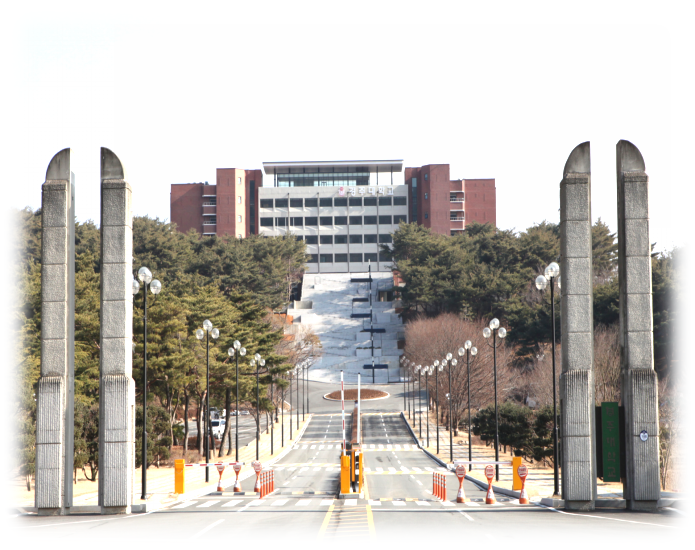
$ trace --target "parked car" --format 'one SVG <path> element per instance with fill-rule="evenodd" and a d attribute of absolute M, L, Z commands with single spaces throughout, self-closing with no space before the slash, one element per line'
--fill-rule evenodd
<path fill-rule="evenodd" d="M 226 424 L 225 420 L 219 420 L 215 419 L 211 421 L 211 426 L 213 437 L 216 439 L 221 439 L 223 433 L 225 428 L 225 424 Z"/>
<path fill-rule="evenodd" d="M 210 418 L 213 419 L 219 419 L 220 417 L 219 410 L 215 407 L 211 407 L 210 410 Z"/>
<path fill-rule="evenodd" d="M 240 415 L 248 415 L 250 414 L 248 410 L 242 410 L 241 412 L 240 410 Z"/>

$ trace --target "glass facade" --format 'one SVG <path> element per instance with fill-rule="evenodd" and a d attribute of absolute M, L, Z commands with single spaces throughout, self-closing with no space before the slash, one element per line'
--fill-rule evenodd
<path fill-rule="evenodd" d="M 303 173 L 279 174 L 275 174 L 275 187 L 319 187 L 342 186 L 364 186 L 369 185 L 370 174 L 365 167 L 363 171 L 351 172 Z M 391 174 L 383 174 L 385 176 Z"/>

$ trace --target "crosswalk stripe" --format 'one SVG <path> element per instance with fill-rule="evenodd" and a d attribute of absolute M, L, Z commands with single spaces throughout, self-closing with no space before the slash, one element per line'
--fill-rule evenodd
<path fill-rule="evenodd" d="M 240 500 L 232 500 L 222 505 L 222 507 L 232 507 L 237 505 L 241 502 L 243 502 Z"/>
<path fill-rule="evenodd" d="M 430 506 L 430 503 L 426 501 L 421 501 L 417 500 L 419 501 L 415 501 L 417 505 L 422 506 Z"/>
<path fill-rule="evenodd" d="M 472 507 L 479 507 L 480 505 L 479 503 L 473 502 L 465 502 L 466 505 Z"/>
<path fill-rule="evenodd" d="M 266 504 L 264 500 L 252 500 L 249 504 L 249 506 L 258 506 L 262 504 Z"/>
<path fill-rule="evenodd" d="M 173 509 L 182 509 L 192 505 L 196 503 L 198 501 L 190 500 L 177 505 L 172 508 Z"/>
<path fill-rule="evenodd" d="M 272 503 L 271 506 L 275 506 L 277 507 L 285 505 L 289 500 L 287 499 L 280 499 L 282 500 L 277 500 Z"/>
<path fill-rule="evenodd" d="M 368 500 L 369 504 L 373 506 L 381 506 L 381 502 L 376 500 Z"/>
<path fill-rule="evenodd" d="M 308 447 L 308 445 L 304 445 L 303 444 L 302 449 L 307 449 Z"/>
<path fill-rule="evenodd" d="M 320 471 L 321 469 L 320 467 L 317 467 L 313 468 L 313 471 Z"/>
<path fill-rule="evenodd" d="M 197 507 L 200 508 L 205 508 L 210 507 L 220 502 L 220 500 L 211 500 L 209 501 L 208 501 L 198 505 Z"/>
<path fill-rule="evenodd" d="M 317 448 L 316 447 L 316 445 L 312 445 L 308 448 L 313 449 Z"/>
<path fill-rule="evenodd" d="M 401 501 L 392 501 L 392 504 L 395 506 L 405 506 L 406 504 L 405 502 Z"/>
<path fill-rule="evenodd" d="M 334 503 L 334 499 L 324 499 L 320 501 L 320 506 L 329 506 L 333 504 Z"/>
<path fill-rule="evenodd" d="M 444 506 L 454 506 L 454 503 L 447 501 L 443 501 L 442 504 Z"/>
<path fill-rule="evenodd" d="M 304 499 L 302 500 L 298 500 L 298 502 L 294 505 L 297 506 L 307 506 L 310 502 L 310 500 L 308 499 Z"/>
<path fill-rule="evenodd" d="M 344 505 L 355 506 L 357 503 L 357 499 L 346 499 L 344 503 Z"/>

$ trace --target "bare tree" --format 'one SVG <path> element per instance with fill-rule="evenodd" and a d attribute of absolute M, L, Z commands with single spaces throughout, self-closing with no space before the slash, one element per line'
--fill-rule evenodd
<path fill-rule="evenodd" d="M 659 381 L 659 436 L 660 458 L 660 474 L 661 488 L 665 489 L 678 486 L 679 482 L 680 463 L 678 450 L 681 432 L 681 424 L 680 420 L 682 412 L 679 406 L 680 400 L 668 378 L 665 378 Z"/>
<path fill-rule="evenodd" d="M 621 393 L 620 368 L 620 352 L 618 338 L 620 328 L 616 325 L 598 325 L 594 331 L 594 363 L 595 397 L 596 405 L 605 402 L 619 402 Z"/>
<path fill-rule="evenodd" d="M 487 323 L 482 320 L 470 321 L 463 319 L 456 315 L 447 313 L 433 318 L 421 316 L 406 325 L 406 357 L 415 363 L 424 366 L 432 365 L 434 360 L 442 361 L 448 353 L 452 353 L 457 360 L 456 367 L 447 366 L 439 375 L 439 409 L 447 414 L 451 414 L 454 430 L 454 435 L 458 435 L 459 425 L 462 419 L 467 420 L 467 408 L 471 407 L 473 414 L 494 401 L 493 349 L 482 336 L 482 332 Z M 497 358 L 497 370 L 498 402 L 502 402 L 516 389 L 518 376 L 511 366 L 513 351 L 506 341 L 498 339 Z M 461 358 L 456 352 L 470 339 L 478 350 L 477 356 L 471 357 L 470 380 L 470 405 L 468 401 L 468 377 L 465 353 Z M 432 405 L 436 396 L 435 385 L 436 376 L 432 374 L 429 378 L 430 402 Z M 451 388 L 449 391 L 449 369 L 451 369 Z M 444 423 L 448 426 L 448 417 Z M 445 396 L 450 393 L 450 400 Z"/>

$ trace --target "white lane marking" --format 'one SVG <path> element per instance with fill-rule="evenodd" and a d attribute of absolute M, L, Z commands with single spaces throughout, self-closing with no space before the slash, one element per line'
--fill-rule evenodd
<path fill-rule="evenodd" d="M 258 506 L 266 503 L 265 502 L 264 500 L 253 500 L 247 505 L 250 506 Z"/>
<path fill-rule="evenodd" d="M 401 462 L 402 461 L 398 460 L 398 464 L 401 464 Z"/>
<path fill-rule="evenodd" d="M 421 481 L 417 480 L 416 481 L 419 485 L 423 485 Z"/>
<path fill-rule="evenodd" d="M 432 472 L 434 472 L 434 469 L 431 467 L 425 467 L 426 470 Z"/>
<path fill-rule="evenodd" d="M 195 507 L 202 508 L 206 508 L 214 505 L 220 502 L 220 500 L 212 500 L 205 502 Z"/>
<path fill-rule="evenodd" d="M 327 467 L 326 470 L 327 472 L 331 472 L 335 470 L 334 469 L 333 467 Z"/>
<path fill-rule="evenodd" d="M 320 506 L 329 506 L 333 504 L 334 503 L 334 499 L 324 499 L 320 501 Z"/>
<path fill-rule="evenodd" d="M 378 472 L 383 472 L 383 468 L 381 467 L 377 467 L 376 470 Z"/>
<path fill-rule="evenodd" d="M 308 448 L 308 445 L 303 445 L 302 447 L 302 451 L 303 450 Z"/>
<path fill-rule="evenodd" d="M 325 445 L 319 445 L 319 450 L 320 450 L 324 449 Z"/>
<path fill-rule="evenodd" d="M 221 519 L 215 522 L 214 522 L 189 538 L 189 540 L 199 537 L 216 526 L 226 520 L 222 519 Z"/>
<path fill-rule="evenodd" d="M 198 501 L 192 500 L 188 501 L 186 501 L 171 508 L 174 509 L 181 509 L 185 508 L 194 504 Z"/>
<path fill-rule="evenodd" d="M 388 467 L 388 471 L 391 472 L 395 473 L 396 472 L 396 468 L 394 467 Z"/>
<path fill-rule="evenodd" d="M 426 501 L 418 501 L 420 500 L 416 501 L 416 504 L 420 506 L 430 506 L 430 503 Z"/>
<path fill-rule="evenodd" d="M 466 502 L 464 503 L 466 506 L 473 507 L 479 507 L 480 505 L 479 503 L 475 502 Z"/>
<path fill-rule="evenodd" d="M 317 467 L 313 468 L 313 471 L 320 471 L 321 469 L 320 467 Z"/>
<path fill-rule="evenodd" d="M 669 528 L 673 526 L 666 525 L 643 522 L 640 522 L 632 520 L 627 520 L 611 517 L 596 516 L 594 515 L 578 514 L 555 509 L 555 508 L 543 505 L 544 504 L 537 503 L 536 505 L 554 512 L 562 514 L 583 517 L 588 517 L 596 519 L 611 520 L 621 522 L 631 523 L 638 524 L 663 527 Z"/>
<path fill-rule="evenodd" d="M 445 506 L 454 506 L 454 503 L 447 501 L 442 501 L 442 505 Z"/>
<path fill-rule="evenodd" d="M 355 506 L 357 503 L 357 499 L 346 499 L 344 503 L 344 505 Z"/>
<path fill-rule="evenodd" d="M 396 444 L 395 447 L 396 450 L 401 450 L 401 446 L 400 444 Z"/>
<path fill-rule="evenodd" d="M 243 501 L 240 500 L 232 500 L 222 505 L 222 507 L 232 507 L 237 505 Z"/>
<path fill-rule="evenodd" d="M 310 449 L 315 449 L 316 447 L 316 445 L 312 445 L 311 444 Z"/>
<path fill-rule="evenodd" d="M 295 450 L 299 450 L 299 446 L 293 446 L 292 449 Z"/>
<path fill-rule="evenodd" d="M 370 448 L 373 449 L 375 448 L 375 445 L 374 444 L 370 444 Z"/>
<path fill-rule="evenodd" d="M 370 500 L 368 501 L 371 506 L 381 506 L 381 501 L 375 500 Z"/>
<path fill-rule="evenodd" d="M 393 506 L 405 506 L 406 504 L 405 502 L 401 501 L 392 501 Z"/>
<path fill-rule="evenodd" d="M 308 499 L 300 499 L 302 500 L 298 500 L 298 502 L 294 505 L 297 506 L 307 506 L 310 502 L 310 500 Z"/>
<path fill-rule="evenodd" d="M 467 519 L 472 522 L 474 521 L 474 519 L 466 513 L 460 510 L 459 509 L 459 513 L 461 513 Z"/>
<path fill-rule="evenodd" d="M 276 506 L 276 507 L 285 505 L 289 500 L 287 499 L 280 499 L 282 500 L 277 500 L 272 503 L 271 506 Z"/>
<path fill-rule="evenodd" d="M 371 467 L 365 466 L 364 470 L 366 474 L 367 473 L 371 471 Z"/>
<path fill-rule="evenodd" d="M 307 467 L 302 467 L 299 471 L 302 472 L 307 471 L 310 469 Z"/>
<path fill-rule="evenodd" d="M 392 445 L 388 444 L 390 445 L 387 445 L 387 450 L 391 450 L 392 449 Z"/>

